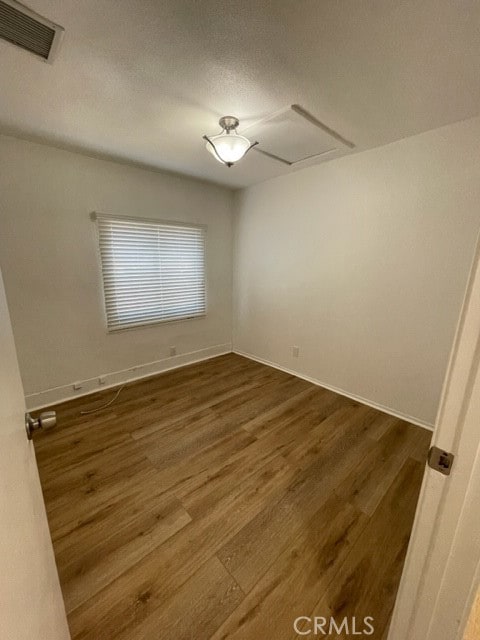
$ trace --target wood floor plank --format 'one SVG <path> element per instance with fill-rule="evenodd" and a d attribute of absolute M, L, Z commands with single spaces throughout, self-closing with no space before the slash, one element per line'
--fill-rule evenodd
<path fill-rule="evenodd" d="M 301 531 L 284 552 L 274 563 L 214 636 L 214 640 L 243 640 L 247 638 L 274 638 L 278 640 L 291 637 L 295 618 L 306 614 L 318 598 L 318 593 L 327 588 L 358 537 L 367 524 L 367 518 L 347 503 L 332 495 L 310 521 L 305 522 Z"/>
<path fill-rule="evenodd" d="M 255 441 L 224 462 L 214 473 L 209 473 L 201 483 L 196 483 L 194 487 L 190 486 L 189 490 L 177 490 L 176 494 L 193 518 L 201 518 L 204 514 L 213 512 L 221 504 L 228 500 L 234 500 L 239 491 L 243 491 L 243 488 L 250 478 L 262 475 L 273 465 L 278 464 L 287 469 L 287 474 L 293 476 L 283 458 L 278 457 L 275 450 L 265 448 L 262 443 Z"/>
<path fill-rule="evenodd" d="M 363 435 L 357 427 L 358 423 L 363 415 L 365 408 L 357 405 L 348 405 L 339 407 L 333 406 L 331 412 L 322 419 L 310 422 L 312 428 L 288 443 L 287 447 L 283 450 L 283 454 L 294 467 L 306 469 L 334 446 L 341 443 L 342 450 L 348 450 L 361 440 Z M 337 454 L 341 455 L 341 451 L 336 451 Z"/>
<path fill-rule="evenodd" d="M 195 451 L 181 459 L 174 465 L 165 465 L 162 459 L 158 462 L 158 456 L 153 455 L 149 458 L 158 470 L 159 482 L 166 491 L 170 490 L 177 495 L 184 495 L 198 486 L 225 464 L 231 458 L 257 440 L 253 436 L 242 430 L 236 430 L 224 437 L 211 443 L 200 450 Z"/>
<path fill-rule="evenodd" d="M 386 493 L 399 474 L 406 460 L 413 451 L 409 446 L 392 447 L 391 438 L 383 437 L 378 441 L 374 442 L 365 456 L 361 457 L 345 479 L 335 490 L 338 495 L 342 496 L 368 515 L 372 515 Z M 416 440 L 416 433 L 412 432 L 413 436 Z"/>
<path fill-rule="evenodd" d="M 311 412 L 313 408 L 319 406 L 326 409 L 327 416 L 333 402 L 338 401 L 338 396 L 334 396 L 327 391 L 316 387 L 310 387 L 298 393 L 281 401 L 271 408 L 258 414 L 250 420 L 242 424 L 243 428 L 253 434 L 257 437 L 261 437 L 270 432 L 282 430 L 284 425 L 288 423 L 293 419 L 299 420 L 299 410 L 304 409 L 306 413 Z M 319 415 L 318 419 L 319 421 L 323 418 Z"/>
<path fill-rule="evenodd" d="M 187 423 L 192 419 L 198 415 L 211 415 L 209 411 L 212 407 L 238 395 L 256 388 L 258 383 L 249 377 L 247 382 L 242 384 L 237 380 L 231 384 L 224 390 L 216 389 L 208 399 L 196 400 L 191 407 L 179 411 L 176 407 L 174 414 L 166 418 L 164 414 L 161 419 L 155 421 L 154 423 L 132 431 L 131 435 L 136 440 L 156 434 L 161 430 L 163 436 L 167 431 L 167 429 Z"/>
<path fill-rule="evenodd" d="M 122 490 L 122 495 L 117 499 L 107 500 L 97 508 L 89 510 L 87 517 L 78 520 L 66 519 L 67 523 L 65 527 L 59 527 L 58 534 L 55 539 L 55 550 L 58 562 L 62 566 L 78 559 L 82 559 L 91 549 L 103 544 L 118 532 L 125 528 L 131 527 L 134 521 L 144 518 L 149 518 L 152 512 L 159 514 L 168 513 L 173 509 L 181 506 L 180 502 L 173 496 L 162 491 L 162 487 L 158 483 L 154 482 L 136 488 L 135 491 L 127 493 Z"/>
<path fill-rule="evenodd" d="M 128 569 L 150 553 L 191 521 L 191 517 L 177 501 L 171 498 L 167 500 L 157 500 L 154 505 L 148 507 L 144 505 L 141 513 L 129 521 L 125 517 L 124 524 L 109 520 L 102 522 L 107 529 L 97 527 L 94 534 L 88 536 L 88 542 L 83 538 L 77 537 L 77 543 L 69 546 L 63 553 L 58 553 L 57 557 L 60 567 L 60 575 L 67 613 L 73 610 L 107 586 Z M 122 514 L 116 513 L 116 521 Z"/>
<path fill-rule="evenodd" d="M 58 537 L 73 532 L 79 523 L 92 516 L 98 510 L 109 504 L 115 504 L 120 505 L 123 501 L 135 496 L 140 496 L 147 492 L 151 491 L 158 485 L 158 478 L 155 468 L 150 465 L 140 465 L 136 464 L 123 469 L 121 474 L 110 477 L 103 481 L 98 481 L 94 479 L 90 479 L 73 491 L 47 505 L 47 513 L 50 527 L 53 531 L 52 536 L 54 540 Z"/>
<path fill-rule="evenodd" d="M 135 412 L 135 418 L 130 430 L 133 438 L 138 439 L 155 433 L 161 430 L 166 433 L 177 425 L 221 402 L 249 390 L 270 382 L 279 382 L 285 380 L 284 375 L 280 378 L 277 372 L 268 371 L 260 369 L 252 370 L 248 368 L 235 373 L 235 366 L 229 376 L 222 376 L 218 375 L 199 381 L 195 380 L 176 388 L 174 394 L 169 387 L 150 394 L 150 402 L 145 406 L 132 406 L 132 401 L 120 408 L 130 413 Z"/>
<path fill-rule="evenodd" d="M 134 628 L 116 636 L 117 640 L 145 640 L 149 639 L 174 640 L 208 640 L 222 623 L 244 598 L 243 592 L 216 557 L 212 557 L 178 590 L 167 604 L 160 610 L 155 611 Z"/>
<path fill-rule="evenodd" d="M 402 420 L 398 419 L 392 425 L 379 440 L 379 441 L 402 457 L 411 457 L 414 459 L 418 457 L 418 453 L 421 448 L 424 441 L 425 430 L 408 423 Z"/>
<path fill-rule="evenodd" d="M 321 451 L 306 469 L 297 469 L 294 478 L 281 499 L 270 503 L 218 552 L 218 556 L 245 591 L 249 591 L 297 533 L 334 492 L 335 488 L 345 479 L 356 465 L 370 450 L 374 443 L 361 438 L 355 441 L 345 440 L 345 435 L 339 434 L 338 439 L 330 439 L 330 444 Z"/>
<path fill-rule="evenodd" d="M 430 448 L 432 436 L 432 432 L 428 429 L 424 428 L 417 428 L 416 433 L 416 445 L 413 450 L 410 454 L 413 459 L 424 464 L 428 457 L 428 453 Z"/>
<path fill-rule="evenodd" d="M 35 447 L 60 578 L 65 597 L 72 640 L 202 640 L 230 638 L 248 640 L 292 638 L 294 616 L 328 611 L 336 616 L 369 609 L 378 620 L 378 639 L 383 638 L 395 596 L 431 433 L 288 374 L 233 354 L 227 355 L 127 384 L 109 408 L 83 416 L 80 411 L 96 408 L 115 396 L 115 388 L 56 406 L 59 426 L 50 432 L 35 434 Z"/>
<path fill-rule="evenodd" d="M 53 507 L 55 501 L 60 500 L 81 487 L 92 486 L 92 483 L 103 484 L 110 478 L 121 475 L 127 468 L 136 466 L 137 470 L 149 462 L 142 448 L 132 446 L 132 442 L 128 441 L 122 445 L 114 446 L 97 454 L 92 454 L 84 463 L 68 465 L 67 463 L 51 467 L 39 462 L 39 468 L 44 496 L 49 507 Z"/>
<path fill-rule="evenodd" d="M 380 640 L 389 622 L 394 603 L 410 535 L 423 472 L 423 465 L 409 458 L 406 462 L 342 565 L 337 572 L 335 577 L 311 614 L 305 615 L 322 616 L 327 611 L 337 619 L 355 616 L 360 619 L 369 616 L 374 618 L 375 635 L 369 636 L 376 640 Z"/>
<path fill-rule="evenodd" d="M 248 388 L 235 395 L 231 395 L 223 401 L 213 405 L 184 421 L 180 420 L 161 431 L 161 442 L 156 432 L 139 440 L 139 444 L 144 447 L 147 456 L 157 467 L 162 468 L 175 464 L 235 431 L 253 415 L 257 415 L 262 410 L 278 403 L 279 398 L 287 396 L 293 396 L 304 388 L 304 380 L 286 380 L 280 383 L 273 382 L 269 380 L 254 388 Z"/>
<path fill-rule="evenodd" d="M 70 614 L 69 620 L 74 638 L 86 638 L 96 640 L 102 632 L 108 637 L 115 638 L 118 633 L 127 633 L 169 598 L 229 539 L 247 522 L 255 516 L 269 498 L 282 492 L 291 478 L 291 469 L 283 460 L 276 459 L 245 482 L 240 482 L 234 494 L 228 496 L 210 512 L 203 514 L 202 518 L 194 520 L 177 534 L 165 542 L 160 548 L 132 567 L 110 585 Z M 148 600 L 142 596 L 146 591 L 149 595 Z"/>
<path fill-rule="evenodd" d="M 61 441 L 52 442 L 46 450 L 40 451 L 37 455 L 38 462 L 44 473 L 62 471 L 77 465 L 82 465 L 88 462 L 93 455 L 102 454 L 114 447 L 131 443 L 128 434 L 115 428 L 113 424 L 109 424 L 105 421 L 90 431 L 84 427 L 81 434 L 72 438 L 65 438 Z"/>

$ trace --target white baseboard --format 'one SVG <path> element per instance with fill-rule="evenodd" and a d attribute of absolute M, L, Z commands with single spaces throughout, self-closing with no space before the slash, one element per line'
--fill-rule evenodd
<path fill-rule="evenodd" d="M 348 392 L 344 390 L 325 383 L 319 380 L 282 366 L 276 363 L 253 355 L 235 348 L 233 348 L 233 352 L 239 355 L 272 367 L 305 380 L 311 383 L 334 392 L 365 405 L 369 406 L 375 409 L 406 421 L 415 425 L 426 429 L 430 431 L 434 431 L 434 425 L 421 420 L 364 398 Z"/>
<path fill-rule="evenodd" d="M 233 352 L 237 354 L 303 379 L 311 383 L 339 394 L 383 412 L 429 430 L 434 431 L 434 425 L 351 393 L 323 382 L 319 380 L 282 366 L 276 363 L 233 348 L 229 342 L 196 351 L 178 355 L 107 374 L 101 374 L 95 377 L 81 381 L 82 387 L 79 391 L 73 391 L 73 383 L 26 395 L 26 405 L 28 410 L 32 411 L 87 395 L 130 382 L 206 360 L 222 355 Z M 106 379 L 105 384 L 99 385 L 98 381 L 100 375 Z"/>
<path fill-rule="evenodd" d="M 79 397 L 87 395 L 113 387 L 157 374 L 223 355 L 232 351 L 232 343 L 226 343 L 187 353 L 174 356 L 148 363 L 135 366 L 127 369 L 106 374 L 99 373 L 96 377 L 80 381 L 83 387 L 75 392 L 73 388 L 73 383 L 26 395 L 26 406 L 29 411 L 37 410 L 47 406 L 63 402 Z M 99 385 L 98 380 L 99 376 L 105 377 L 105 384 Z"/>

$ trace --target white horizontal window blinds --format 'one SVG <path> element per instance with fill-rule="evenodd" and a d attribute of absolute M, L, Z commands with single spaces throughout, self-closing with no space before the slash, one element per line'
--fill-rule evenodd
<path fill-rule="evenodd" d="M 205 231 L 203 227 L 139 219 L 107 216 L 96 214 L 98 229 L 108 330 L 114 330 L 168 321 L 203 316 L 206 310 L 205 279 Z"/>

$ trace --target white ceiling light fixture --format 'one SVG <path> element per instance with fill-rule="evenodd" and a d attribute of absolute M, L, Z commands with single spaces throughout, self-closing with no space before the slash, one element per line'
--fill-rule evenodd
<path fill-rule="evenodd" d="M 219 134 L 211 137 L 204 135 L 202 139 L 206 140 L 206 148 L 218 161 L 230 167 L 236 162 L 243 158 L 250 149 L 258 144 L 258 142 L 251 143 L 247 138 L 237 133 L 236 129 L 239 125 L 239 120 L 233 116 L 224 116 L 218 121 L 223 131 Z"/>

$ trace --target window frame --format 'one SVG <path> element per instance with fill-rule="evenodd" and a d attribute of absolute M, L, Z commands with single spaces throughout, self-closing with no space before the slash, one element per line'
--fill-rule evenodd
<path fill-rule="evenodd" d="M 111 334 L 138 329 L 145 329 L 168 323 L 179 323 L 201 319 L 205 318 L 208 312 L 208 289 L 207 266 L 208 262 L 207 241 L 207 232 L 208 228 L 206 224 L 159 218 L 150 218 L 138 216 L 107 214 L 95 211 L 90 214 L 90 219 L 94 222 L 97 259 L 104 319 L 107 334 Z M 99 219 L 108 219 L 160 225 L 198 229 L 203 232 L 204 279 L 204 309 L 203 313 L 182 317 L 160 319 L 156 319 L 151 321 L 143 321 L 133 324 L 125 326 L 111 327 L 108 320 L 107 301 L 103 269 L 103 264 L 100 237 Z"/>

